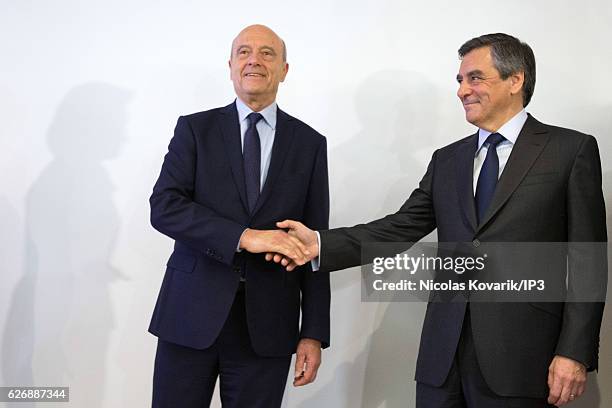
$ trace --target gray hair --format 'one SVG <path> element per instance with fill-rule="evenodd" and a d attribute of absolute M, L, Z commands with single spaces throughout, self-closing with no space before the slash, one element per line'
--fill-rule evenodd
<path fill-rule="evenodd" d="M 287 62 L 287 48 L 285 43 L 283 39 L 279 37 L 281 41 L 283 48 L 282 54 L 283 58 L 283 62 Z"/>
<path fill-rule="evenodd" d="M 463 44 L 458 51 L 459 57 L 462 58 L 472 50 L 484 47 L 490 47 L 493 63 L 503 80 L 514 74 L 520 72 L 524 72 L 523 95 L 523 108 L 528 105 L 534 92 L 536 79 L 536 66 L 534 54 L 529 45 L 512 36 L 502 33 L 493 33 L 484 35 L 471 39 Z"/>

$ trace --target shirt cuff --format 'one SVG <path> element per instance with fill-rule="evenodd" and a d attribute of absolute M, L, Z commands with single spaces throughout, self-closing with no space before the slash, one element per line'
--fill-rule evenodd
<path fill-rule="evenodd" d="M 314 272 L 318 271 L 320 269 L 320 265 L 321 257 L 320 258 L 321 250 L 321 244 L 320 233 L 317 231 L 315 231 L 317 238 L 319 253 L 316 257 L 311 260 L 311 265 L 313 273 Z"/>
<path fill-rule="evenodd" d="M 242 249 L 240 247 L 240 243 L 242 236 L 246 231 L 248 228 L 244 230 L 241 235 L 237 244 L 236 248 L 236 252 L 238 253 L 242 252 Z"/>

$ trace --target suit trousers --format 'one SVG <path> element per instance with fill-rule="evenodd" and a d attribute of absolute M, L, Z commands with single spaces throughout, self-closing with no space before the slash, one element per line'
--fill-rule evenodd
<path fill-rule="evenodd" d="M 416 398 L 416 408 L 544 408 L 556 408 L 546 402 L 546 398 L 543 399 L 499 396 L 492 391 L 487 384 L 481 372 L 474 347 L 470 315 L 469 303 L 465 315 L 461 334 L 454 361 L 447 378 L 441 387 L 435 387 L 419 382 L 417 383 Z"/>
<path fill-rule="evenodd" d="M 244 289 L 241 283 L 228 317 L 219 336 L 210 348 L 199 350 L 179 345 L 159 339 L 155 361 L 153 384 L 153 408 L 204 408 L 210 405 L 217 377 L 220 377 L 220 392 L 221 400 L 223 408 L 272 408 L 281 406 L 284 391 L 287 380 L 291 356 L 275 357 L 262 357 L 255 353 L 250 342 L 246 318 Z"/>

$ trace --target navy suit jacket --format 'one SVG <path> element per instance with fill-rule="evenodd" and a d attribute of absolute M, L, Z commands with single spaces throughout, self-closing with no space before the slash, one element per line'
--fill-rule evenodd
<path fill-rule="evenodd" d="M 307 125 L 278 109 L 276 130 L 269 170 L 254 212 L 249 214 L 246 196 L 239 121 L 234 102 L 225 107 L 180 117 L 150 200 L 152 225 L 159 231 L 175 240 L 174 250 L 168 261 L 166 271 L 150 325 L 149 331 L 163 340 L 198 349 L 210 347 L 220 332 L 231 308 L 241 275 L 246 275 L 246 313 L 251 342 L 256 353 L 263 356 L 286 356 L 294 352 L 299 338 L 313 338 L 321 341 L 325 348 L 329 345 L 329 327 L 330 287 L 328 274 L 313 273 L 309 264 L 288 273 L 278 264 L 266 262 L 263 255 L 236 251 L 240 236 L 246 228 L 263 229 L 276 229 L 275 222 L 293 218 L 319 229 L 328 228 L 329 206 L 326 139 Z M 300 308 L 302 312 L 302 324 L 299 328 Z"/>
<path fill-rule="evenodd" d="M 420 184 L 396 213 L 366 224 L 321 232 L 321 271 L 331 271 L 359 265 L 361 261 L 361 244 L 365 242 L 415 242 L 437 228 L 439 242 L 471 243 L 476 248 L 481 242 L 605 242 L 607 238 L 604 203 L 601 185 L 601 168 L 597 143 L 593 137 L 572 130 L 541 124 L 530 115 L 519 136 L 497 185 L 491 204 L 481 221 L 477 223 L 473 191 L 473 163 L 478 141 L 477 133 L 436 151 Z M 548 395 L 547 378 L 549 365 L 554 355 L 562 355 L 581 362 L 590 369 L 598 368 L 599 333 L 604 303 L 543 303 L 495 303 L 473 302 L 470 306 L 474 345 L 482 373 L 490 388 L 498 395 L 541 398 Z M 416 370 L 416 380 L 436 387 L 443 384 L 451 368 L 461 332 L 467 303 L 432 303 L 428 305 L 424 321 Z M 603 283 L 604 294 L 607 271 L 605 257 L 593 270 L 584 271 L 570 270 L 569 282 L 575 282 L 579 272 L 590 274 L 594 281 Z M 563 263 L 559 268 L 564 272 L 567 266 Z"/>

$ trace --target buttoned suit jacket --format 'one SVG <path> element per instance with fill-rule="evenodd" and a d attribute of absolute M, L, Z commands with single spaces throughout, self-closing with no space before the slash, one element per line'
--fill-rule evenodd
<path fill-rule="evenodd" d="M 601 185 L 601 168 L 597 143 L 593 137 L 571 130 L 542 124 L 529 115 L 500 177 L 490 206 L 481 221 L 477 223 L 473 191 L 473 163 L 478 141 L 478 132 L 436 151 L 419 185 L 396 213 L 366 224 L 321 232 L 321 271 L 331 271 L 359 265 L 361 244 L 367 242 L 415 242 L 437 228 L 438 240 L 444 242 L 478 243 L 485 242 L 603 242 L 607 240 L 604 203 Z M 547 379 L 549 365 L 554 355 L 562 355 L 583 363 L 590 369 L 597 369 L 599 333 L 604 303 L 535 302 L 513 303 L 494 303 L 470 302 L 470 310 L 475 350 L 482 373 L 490 388 L 500 396 L 544 397 L 548 394 Z M 449 373 L 460 336 L 466 308 L 466 302 L 429 302 L 424 320 L 416 370 L 416 380 L 434 386 L 441 386 Z M 599 282 L 606 282 L 607 272 L 605 267 L 590 271 Z"/>
<path fill-rule="evenodd" d="M 329 325 L 330 289 L 328 274 L 314 274 L 308 264 L 289 274 L 280 265 L 264 261 L 264 255 L 236 251 L 240 236 L 246 228 L 263 229 L 276 229 L 275 222 L 287 219 L 297 219 L 320 228 L 328 228 L 329 205 L 326 139 L 307 125 L 279 109 L 269 171 L 253 213 L 248 212 L 239 122 L 236 104 L 180 117 L 150 199 L 152 225 L 159 231 L 175 240 L 174 249 L 170 257 L 150 325 L 149 331 L 163 340 L 198 349 L 205 349 L 213 344 L 220 332 L 231 308 L 241 275 L 246 275 L 245 291 L 246 313 L 250 339 L 255 352 L 263 356 L 286 356 L 294 352 L 299 338 L 313 338 L 321 341 L 324 348 L 329 345 Z M 301 308 L 302 318 L 299 328 Z"/>

